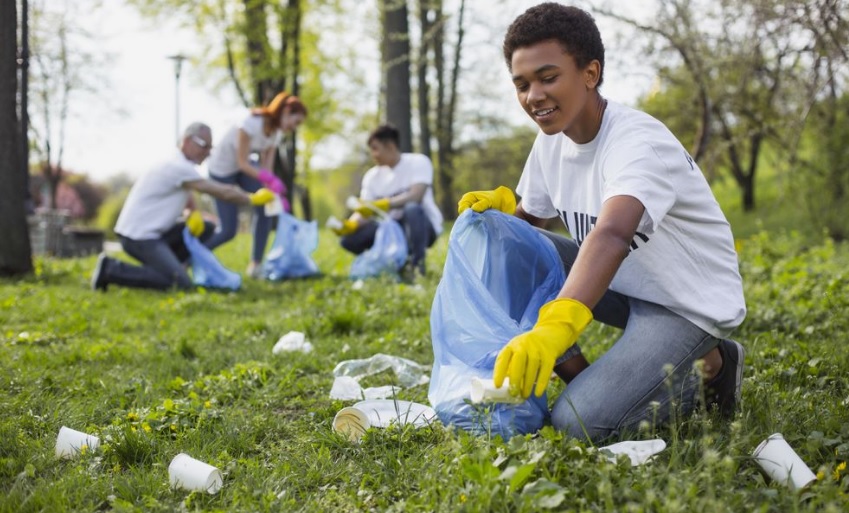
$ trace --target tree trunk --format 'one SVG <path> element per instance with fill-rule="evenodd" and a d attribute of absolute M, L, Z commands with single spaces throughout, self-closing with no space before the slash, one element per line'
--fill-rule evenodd
<path fill-rule="evenodd" d="M 267 77 L 269 69 L 269 45 L 267 34 L 266 0 L 243 0 L 244 4 L 246 25 L 245 32 L 247 43 L 248 60 L 254 89 L 254 105 L 264 105 L 271 100 L 276 92 Z"/>
<path fill-rule="evenodd" d="M 400 148 L 402 152 L 412 152 L 411 117 L 410 58 L 409 32 L 406 0 L 382 0 L 383 20 L 382 64 L 386 87 L 385 95 L 386 113 L 386 120 L 397 128 L 400 133 Z"/>
<path fill-rule="evenodd" d="M 755 208 L 755 196 L 754 175 L 746 175 L 743 179 L 741 184 L 742 194 L 742 208 L 744 212 L 752 212 Z"/>
<path fill-rule="evenodd" d="M 419 132 L 419 151 L 430 158 L 432 153 L 431 144 L 431 127 L 428 77 L 429 61 L 429 52 L 433 44 L 433 32 L 434 25 L 430 18 L 433 11 L 430 6 L 432 0 L 419 0 L 419 15 L 421 26 L 421 39 L 419 47 L 417 67 L 418 90 Z"/>
<path fill-rule="evenodd" d="M 26 174 L 22 172 L 20 161 L 20 123 L 17 113 L 17 62 L 16 47 L 17 19 L 16 2 L 0 2 L 0 231 L 3 235 L 3 242 L 0 246 L 0 275 L 6 276 L 27 274 L 32 272 L 32 257 L 25 209 L 26 187 Z"/>
<path fill-rule="evenodd" d="M 29 83 L 29 11 L 28 0 L 21 0 L 21 36 L 20 69 L 21 76 L 20 89 L 20 121 L 21 125 L 20 140 L 21 146 L 20 163 L 26 183 L 26 191 L 25 202 L 27 215 L 34 212 L 34 201 L 30 190 L 29 159 L 29 146 L 28 142 L 29 124 L 28 105 Z"/>

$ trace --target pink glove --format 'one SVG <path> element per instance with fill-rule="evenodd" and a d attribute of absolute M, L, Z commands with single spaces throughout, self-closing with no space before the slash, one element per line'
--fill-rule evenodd
<path fill-rule="evenodd" d="M 267 188 L 276 194 L 280 195 L 285 193 L 286 189 L 282 181 L 270 171 L 266 169 L 261 169 L 258 175 L 259 181 Z"/>

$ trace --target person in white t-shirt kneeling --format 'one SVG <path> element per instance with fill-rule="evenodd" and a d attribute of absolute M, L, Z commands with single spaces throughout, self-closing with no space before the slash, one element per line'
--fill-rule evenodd
<path fill-rule="evenodd" d="M 577 8 L 550 2 L 531 7 L 510 25 L 503 43 L 504 56 L 521 106 L 540 129 L 517 187 L 519 204 L 509 188 L 466 193 L 459 202 L 458 211 L 496 209 L 512 214 L 539 228 L 560 254 L 568 276 L 560 293 L 540 309 L 534 329 L 505 342 L 494 363 L 494 384 L 499 387 L 507 376 L 524 397 L 545 392 L 553 369 L 568 385 L 551 410 L 553 426 L 575 437 L 599 441 L 636 432 L 642 427 L 686 415 L 702 404 L 726 417 L 733 416 L 740 400 L 744 353 L 741 344 L 727 338 L 745 317 L 746 309 L 732 232 L 701 171 L 673 134 L 660 122 L 649 115 L 605 99 L 599 93 L 604 71 L 604 47 L 593 17 Z M 622 329 L 621 338 L 590 366 L 575 341 L 593 319 Z M 547 221 L 558 217 L 565 225 L 572 239 L 541 230 Z"/>
<path fill-rule="evenodd" d="M 375 219 L 375 213 L 384 212 L 401 224 L 405 232 L 410 256 L 402 274 L 426 274 L 425 255 L 426 249 L 431 246 L 442 231 L 442 215 L 435 202 L 433 192 L 433 169 L 430 159 L 426 155 L 401 152 L 399 131 L 389 123 L 378 127 L 370 133 L 367 143 L 372 157 L 376 165 L 366 172 L 361 183 L 360 202 L 361 206 L 347 219 L 342 222 L 342 227 L 334 230 L 341 238 L 342 247 L 355 254 L 360 254 L 373 246 L 378 225 Z"/>
<path fill-rule="evenodd" d="M 199 211 L 194 211 L 185 219 L 181 219 L 191 191 L 205 193 L 223 201 L 246 205 L 262 205 L 273 200 L 275 194 L 263 188 L 250 195 L 234 186 L 221 184 L 204 178 L 198 173 L 197 166 L 205 160 L 212 147 L 212 133 L 208 125 L 197 122 L 188 126 L 183 135 L 179 150 L 173 157 L 150 170 L 134 183 L 120 213 L 115 229 L 124 251 L 142 263 L 138 266 L 100 254 L 91 281 L 92 290 L 106 291 L 110 284 L 129 287 L 165 290 L 174 287 L 185 289 L 194 286 L 185 268 L 189 255 L 181 234 L 187 225 L 192 234 L 202 240 L 208 239 L 214 232 L 214 224 L 204 221 Z"/>

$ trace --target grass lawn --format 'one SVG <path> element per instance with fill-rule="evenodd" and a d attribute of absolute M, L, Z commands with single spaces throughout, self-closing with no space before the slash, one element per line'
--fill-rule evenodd
<path fill-rule="evenodd" d="M 103 295 L 87 289 L 94 259 L 38 260 L 36 277 L 0 283 L 0 512 L 117 511 L 664 511 L 848 511 L 849 389 L 849 347 L 845 341 L 849 326 L 849 248 L 827 242 L 812 244 L 792 235 L 756 234 L 739 242 L 750 317 L 735 337 L 747 347 L 742 409 L 729 426 L 704 413 L 668 428 L 650 428 L 641 436 L 665 438 L 669 447 L 649 464 L 632 468 L 624 457 L 611 463 L 591 445 L 567 439 L 547 426 L 537 436 L 517 437 L 508 442 L 451 431 L 440 425 L 370 430 L 359 445 L 331 432 L 335 412 L 352 403 L 329 399 L 333 368 L 341 361 L 384 353 L 432 364 L 429 312 L 445 255 L 447 235 L 430 251 L 428 278 L 411 287 L 380 278 L 355 291 L 346 275 L 351 260 L 324 231 L 316 260 L 325 274 L 321 279 L 273 283 L 247 280 L 239 293 L 193 292 L 151 292 L 113 288 Z M 821 479 L 800 494 L 765 479 L 750 456 L 758 442 L 779 431 Z M 222 469 L 225 485 L 217 495 L 170 489 L 167 465 L 181 451 Z M 100 436 L 103 446 L 69 461 L 54 458 L 54 440 L 62 425 Z M 612 344 L 617 331 L 592 324 L 581 340 L 591 361 Z M 281 335 L 301 330 L 315 347 L 314 352 L 272 355 L 271 348 Z M 243 236 L 221 250 L 220 257 L 231 268 L 242 271 L 247 261 L 249 239 Z M 426 385 L 402 390 L 398 398 L 427 403 Z M 391 372 L 367 378 L 366 386 L 393 384 Z M 553 383 L 548 395 L 555 398 L 562 386 Z"/>

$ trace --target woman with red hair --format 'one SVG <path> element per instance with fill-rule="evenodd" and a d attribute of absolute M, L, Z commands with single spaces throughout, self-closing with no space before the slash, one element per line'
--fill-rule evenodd
<path fill-rule="evenodd" d="M 281 180 L 270 171 L 273 164 L 276 150 L 284 133 L 292 133 L 307 117 L 307 109 L 298 97 L 281 91 L 267 106 L 253 109 L 241 122 L 231 128 L 212 152 L 208 164 L 210 178 L 219 182 L 236 185 L 248 192 L 254 192 L 264 186 L 282 197 L 285 210 L 289 210 L 285 197 L 286 190 Z M 252 228 L 253 235 L 252 258 L 247 270 L 248 275 L 258 278 L 272 220 L 265 215 L 263 208 L 254 208 Z M 238 205 L 216 199 L 217 210 L 220 220 L 218 231 L 205 243 L 212 250 L 235 237 L 238 225 Z"/>

